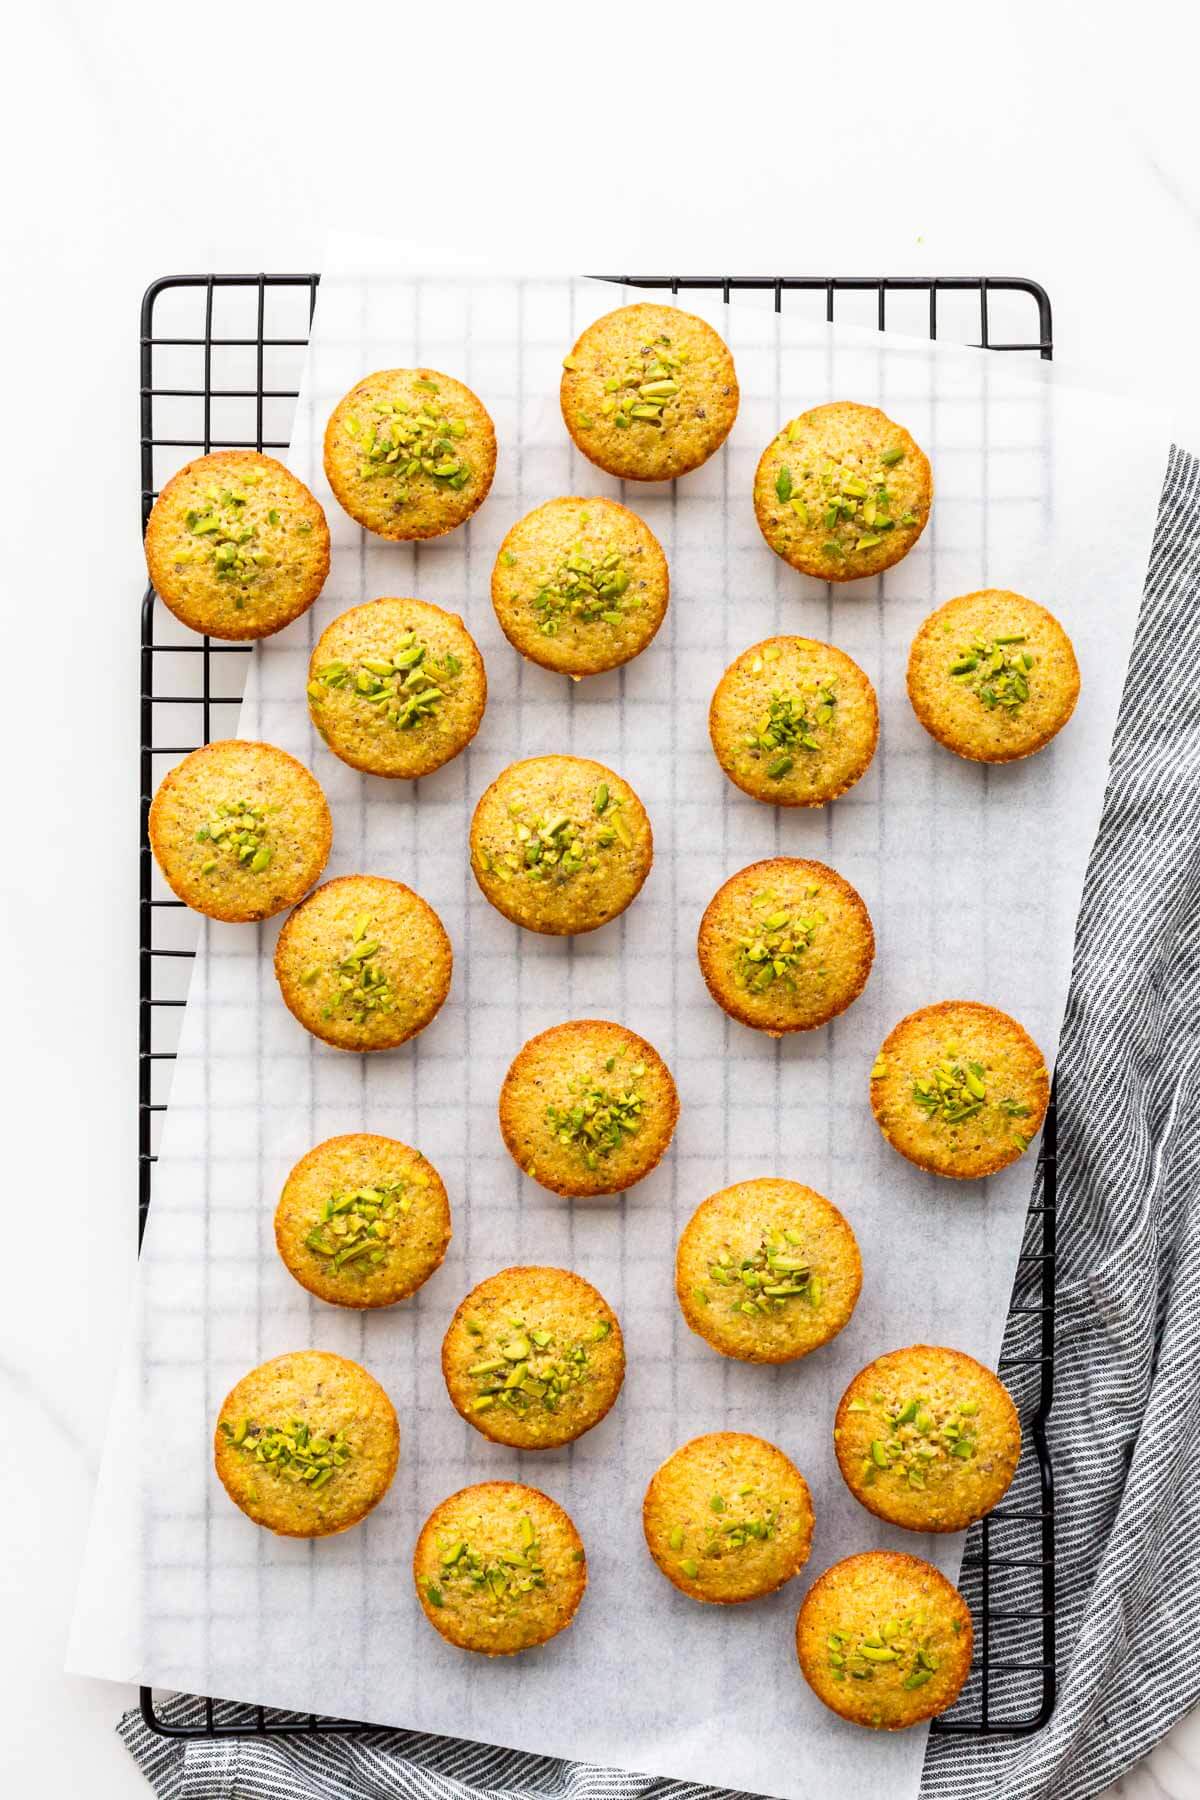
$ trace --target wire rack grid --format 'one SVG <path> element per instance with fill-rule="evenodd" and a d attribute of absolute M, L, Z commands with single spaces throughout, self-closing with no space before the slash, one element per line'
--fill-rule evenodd
<path fill-rule="evenodd" d="M 977 1655 L 972 1675 L 955 1709 L 932 1723 L 934 1733 L 978 1736 L 1031 1734 L 1047 1723 L 1055 1702 L 1055 1525 L 1053 1479 L 1047 1434 L 1054 1380 L 1057 1113 L 1051 1096 L 999 1369 L 1019 1406 L 1027 1445 L 1011 1493 L 969 1534 L 959 1582 L 975 1617 Z M 318 274 L 175 275 L 154 281 L 142 301 L 140 339 L 141 513 L 143 532 L 159 488 L 181 463 L 216 449 L 286 450 L 318 288 Z M 157 1142 L 181 1020 L 196 930 L 185 906 L 156 889 L 148 835 L 149 802 L 166 769 L 203 743 L 234 729 L 251 646 L 198 638 L 177 623 L 148 585 L 142 599 L 140 647 L 138 1209 L 139 1245 L 151 1203 Z M 1045 361 L 1053 355 L 1052 312 L 1045 289 L 1023 277 L 723 276 L 604 276 L 606 280 L 641 289 L 762 296 L 778 311 L 804 306 L 812 318 L 895 329 Z M 354 1722 L 191 1696 L 164 1709 L 162 1695 L 143 1685 L 139 1709 L 147 1726 L 161 1736 L 186 1739 L 340 1733 L 366 1729 Z"/>

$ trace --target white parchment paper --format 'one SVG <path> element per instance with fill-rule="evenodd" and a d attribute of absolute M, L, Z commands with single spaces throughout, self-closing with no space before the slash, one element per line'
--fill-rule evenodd
<path fill-rule="evenodd" d="M 732 343 L 742 408 L 726 449 L 676 486 L 614 484 L 572 449 L 557 409 L 561 359 L 584 324 L 620 301 L 619 290 L 582 279 L 416 275 L 402 256 L 343 241 L 327 259 L 289 461 L 327 506 L 335 546 L 329 584 L 310 615 L 254 652 L 240 730 L 293 750 L 325 784 L 336 822 L 330 875 L 366 870 L 404 879 L 435 905 L 454 941 L 450 1002 L 422 1037 L 395 1053 L 353 1058 L 310 1040 L 282 1005 L 270 966 L 277 927 L 202 926 L 142 1261 L 138 1308 L 100 1488 L 70 1656 L 76 1670 L 456 1735 L 777 1795 L 916 1794 L 925 1732 L 875 1737 L 839 1722 L 812 1697 L 794 1663 L 794 1612 L 810 1577 L 851 1550 L 893 1544 L 930 1556 L 954 1576 L 962 1540 L 926 1540 L 887 1529 L 851 1500 L 836 1471 L 829 1429 L 843 1385 L 871 1356 L 915 1340 L 947 1343 L 996 1361 L 1035 1159 L 981 1184 L 948 1184 L 917 1172 L 883 1144 L 868 1111 L 868 1068 L 890 1024 L 917 1005 L 957 995 L 997 1003 L 1024 1022 L 1052 1060 L 1063 1010 L 1076 912 L 1100 803 L 1165 457 L 1162 423 L 1120 403 L 1025 375 L 1004 359 L 687 295 Z M 311 1344 L 358 1358 L 387 1386 L 402 1420 L 402 1460 L 392 1491 L 363 1527 L 324 1543 L 277 1541 L 235 1512 L 210 1468 L 212 1421 L 229 1386 L 264 1358 Z M 700 1199 L 735 1179 L 772 1172 L 809 1182 L 846 1211 L 864 1251 L 863 1299 L 841 1338 L 790 1368 L 754 1368 L 720 1358 L 683 1326 L 671 1286 L 677 1233 Z M 629 1358 L 623 1397 L 603 1424 L 564 1451 L 524 1456 L 487 1443 L 452 1410 L 439 1372 L 439 1342 L 457 1301 L 482 1276 L 514 1262 L 562 1263 L 593 1280 L 621 1315 Z M 597 757 L 629 778 L 650 811 L 658 855 L 642 896 L 618 922 L 572 942 L 522 933 L 485 904 L 467 867 L 467 822 L 483 787 L 513 758 L 555 750 Z M 361 777 L 330 756 L 310 728 L 303 690 L 310 644 L 338 611 L 381 594 L 416 594 L 463 614 L 486 658 L 491 699 L 468 752 L 418 785 Z M 557 493 L 620 495 L 650 522 L 671 561 L 672 606 L 658 639 L 626 669 L 576 685 L 522 661 L 498 632 L 488 596 L 493 555 L 514 518 Z M 933 458 L 933 520 L 913 554 L 883 578 L 832 590 L 790 571 L 762 543 L 749 500 L 756 458 L 782 422 L 806 406 L 843 397 L 879 404 L 907 425 Z M 619 1019 L 657 1044 L 677 1076 L 683 1112 L 663 1166 L 626 1197 L 569 1203 L 525 1180 L 504 1152 L 496 1121 L 497 1092 L 511 1056 L 534 1031 L 579 1015 Z M 706 996 L 693 947 L 701 911 L 722 880 L 747 862 L 779 851 L 827 860 L 862 892 L 877 927 L 878 957 L 864 997 L 830 1028 L 776 1044 L 729 1021 Z M 272 1211 L 291 1164 L 325 1136 L 362 1128 L 418 1144 L 444 1174 L 455 1233 L 445 1265 L 413 1301 L 361 1318 L 310 1300 L 275 1256 Z M 409 1570 L 415 1536 L 433 1504 L 463 1484 L 490 1476 L 530 1480 L 564 1503 L 587 1543 L 591 1585 L 573 1629 L 539 1652 L 490 1662 L 446 1646 L 420 1615 Z M 319 445 L 330 408 L 364 371 L 420 361 L 456 374 L 480 393 L 496 421 L 501 452 L 493 493 L 467 528 L 414 548 L 368 538 L 339 510 L 324 481 Z M 1073 634 L 1084 678 L 1077 716 L 1051 748 L 1024 764 L 993 770 L 959 761 L 924 735 L 904 694 L 908 645 L 923 617 L 946 597 L 990 584 L 1041 598 Z M 757 1432 L 782 1445 L 809 1477 L 818 1521 L 810 1569 L 773 1599 L 739 1608 L 702 1608 L 669 1588 L 644 1551 L 639 1506 L 650 1473 L 687 1437 L 721 1426 Z M 709 696 L 731 658 L 759 637 L 788 629 L 837 642 L 867 669 L 881 697 L 881 748 L 866 779 L 827 810 L 784 814 L 744 797 L 720 774 L 706 735 Z"/>

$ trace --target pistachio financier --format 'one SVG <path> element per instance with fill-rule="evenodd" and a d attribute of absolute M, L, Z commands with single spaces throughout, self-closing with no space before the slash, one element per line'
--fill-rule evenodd
<path fill-rule="evenodd" d="M 274 965 L 284 1003 L 308 1032 L 337 1048 L 361 1052 L 394 1048 L 426 1028 L 443 1004 L 451 985 L 452 953 L 449 937 L 433 908 L 406 885 L 377 876 L 356 875 L 337 878 L 319 887 L 287 918 L 277 940 Z"/>
<path fill-rule="evenodd" d="M 809 1589 L 798 1613 L 796 1632 L 797 1653 L 803 1675 L 819 1700 L 842 1718 L 870 1729 L 901 1730 L 948 1710 L 967 1681 L 972 1659 L 973 1631 L 970 1611 L 960 1592 L 930 1563 L 898 1551 L 867 1551 L 834 1563 Z"/>
<path fill-rule="evenodd" d="M 304 613 L 320 593 L 330 566 L 330 537 L 323 509 L 302 482 L 277 460 L 254 451 L 224 450 L 196 459 L 177 472 L 160 491 L 146 528 L 145 551 L 151 583 L 168 608 L 190 629 L 224 640 L 256 639 L 275 633 Z"/>
<path fill-rule="evenodd" d="M 587 1585 L 586 1555 L 579 1534 L 564 1509 L 538 1489 L 514 1482 L 492 1481 L 465 1488 L 443 1500 L 431 1513 L 419 1535 L 412 1562 L 418 1600 L 429 1622 L 453 1646 L 487 1655 L 510 1655 L 547 1642 L 571 1624 Z"/>
<path fill-rule="evenodd" d="M 951 599 L 926 619 L 913 641 L 907 671 L 908 693 L 918 720 L 930 735 L 962 758 L 989 763 L 1005 763 L 1028 756 L 1047 745 L 1072 717 L 1080 690 L 1080 674 L 1071 640 L 1059 622 L 1037 602 L 1007 590 L 988 589 Z"/>
<path fill-rule="evenodd" d="M 992 1371 L 961 1351 L 916 1344 L 878 1357 L 854 1377 L 838 1405 L 833 1436 L 839 1467 L 850 1491 L 873 1514 L 893 1524 L 915 1531 L 961 1531 L 994 1508 L 1011 1485 L 1021 1453 L 1021 1429 L 1016 1409 L 1007 1390 Z"/>
<path fill-rule="evenodd" d="M 256 1523 L 284 1536 L 315 1537 L 338 1533 L 357 1523 L 382 1499 L 395 1473 L 399 1452 L 399 1428 L 394 1408 L 380 1384 L 357 1363 L 325 1351 L 305 1350 L 277 1357 L 253 1370 L 234 1386 L 221 1407 L 214 1439 L 215 1470 L 234 1504 Z"/>
<path fill-rule="evenodd" d="M 870 1071 L 870 1098 L 875 1119 L 888 1142 L 908 1160 L 935 1174 L 974 1180 L 998 1171 L 1022 1156 L 1042 1126 L 1050 1093 L 1050 1075 L 1038 1046 L 1016 1020 L 993 1006 L 955 999 L 923 1008 L 902 1019 L 887 1036 Z"/>
<path fill-rule="evenodd" d="M 802 1474 L 782 1451 L 762 1438 L 743 1433 L 722 1431 L 699 1436 L 675 1451 L 652 1477 L 643 1502 L 643 1526 L 648 1548 L 660 1571 L 681 1591 L 700 1601 L 732 1605 L 770 1594 L 794 1577 L 809 1558 L 813 1529 L 813 1513 L 809 1488 Z"/>
<path fill-rule="evenodd" d="M 756 1178 L 720 1190 L 701 1203 L 681 1233 L 676 1258 L 676 1293 L 687 1324 L 721 1354 L 749 1362 L 782 1363 L 802 1357 L 836 1336 L 849 1321 L 861 1290 L 862 1266 L 856 1238 L 847 1220 L 833 1204 L 804 1184 L 782 1178 Z"/>
<path fill-rule="evenodd" d="M 498 1272 L 477 1285 L 456 1310 L 443 1340 L 442 1369 L 451 1401 L 466 1420 L 488 1439 L 520 1449 L 549 1449 L 574 1440 L 602 1420 L 615 1402 L 624 1378 L 625 1357 L 619 1320 L 598 1291 L 577 1273 L 550 1267 L 515 1267 Z"/>
<path fill-rule="evenodd" d="M 510 1066 L 500 1093 L 499 1120 L 506 1147 L 525 1174 L 553 1192 L 568 1196 L 588 1196 L 625 1191 L 656 1168 L 670 1143 L 679 1112 L 677 1089 L 668 1067 L 651 1044 L 623 1026 L 604 1020 L 577 1020 L 555 1026 L 527 1041 Z"/>
<path fill-rule="evenodd" d="M 185 904 L 213 919 L 234 922 L 260 921 L 296 904 L 320 877 L 332 846 L 332 819 L 324 794 L 315 777 L 289 753 L 269 744 L 233 738 L 207 744 L 190 753 L 163 778 L 149 810 L 148 833 L 152 852 L 169 887 Z"/>
<path fill-rule="evenodd" d="M 754 507 L 760 529 L 772 551 L 801 572 L 825 581 L 844 582 L 878 574 L 900 561 L 912 549 L 928 522 L 933 490 L 929 461 L 908 431 L 878 409 L 852 402 L 838 402 L 815 407 L 791 420 L 762 452 L 754 483 Z"/>
<path fill-rule="evenodd" d="M 471 866 L 483 894 L 499 912 L 516 924 L 545 934 L 566 935 L 594 930 L 615 918 L 637 897 L 654 859 L 652 830 L 643 805 L 628 782 L 601 763 L 579 757 L 548 755 L 513 763 L 493 781 L 476 805 L 470 831 Z"/>
<path fill-rule="evenodd" d="M 395 541 L 439 537 L 459 526 L 477 510 L 489 493 L 496 465 L 496 438 L 492 420 L 479 398 L 461 382 L 436 370 L 422 367 L 382 370 L 362 378 L 338 403 L 328 421 L 324 441 L 324 470 L 337 500 L 352 519 L 376 535 Z"/>
<path fill-rule="evenodd" d="M 872 682 L 851 658 L 834 646 L 801 637 L 776 637 L 751 646 L 728 667 L 713 695 L 709 717 L 710 736 L 718 762 L 729 779 L 753 798 L 782 806 L 820 807 L 842 795 L 864 775 L 875 753 L 879 729 L 878 706 Z"/>
<path fill-rule="evenodd" d="M 739 389 L 732 356 L 719 334 L 705 320 L 673 306 L 636 302 L 614 310 L 587 326 L 564 361 L 559 395 L 564 422 L 574 443 L 591 462 L 612 475 L 632 480 L 665 481 L 686 474 L 706 462 L 725 441 L 738 413 Z"/>
<path fill-rule="evenodd" d="M 856 890 L 838 873 L 821 862 L 778 856 L 746 866 L 724 883 L 709 903 L 699 928 L 698 953 L 701 970 L 712 997 L 733 1019 L 773 1037 L 822 1026 L 853 1003 L 865 987 L 874 957 L 874 933 L 868 910 Z"/>
<path fill-rule="evenodd" d="M 487 683 L 482 656 L 460 617 L 422 600 L 385 597 L 348 609 L 326 627 L 311 655 L 307 691 L 312 721 L 329 749 L 351 767 L 382 777 L 412 779 L 429 774 L 456 756 L 475 737 L 486 705 Z"/>
<path fill-rule="evenodd" d="M 392 1305 L 417 1291 L 442 1263 L 451 1237 L 450 1209 L 442 1178 L 422 1154 L 397 1140 L 375 1134 L 355 1133 L 329 1138 L 306 1153 L 289 1174 L 276 1209 L 274 1225 L 277 1250 L 290 1273 L 307 1291 L 332 1304 L 361 1309 Z"/>
<path fill-rule="evenodd" d="M 669 596 L 668 564 L 656 536 L 636 514 L 611 498 L 558 497 L 539 506 L 512 525 L 499 550 L 491 577 L 491 596 L 497 619 L 509 642 L 528 660 L 576 679 L 610 670 L 631 660 L 651 642 L 665 617 Z"/>

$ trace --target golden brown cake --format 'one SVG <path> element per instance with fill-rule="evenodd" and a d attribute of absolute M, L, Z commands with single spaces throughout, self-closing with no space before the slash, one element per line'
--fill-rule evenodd
<path fill-rule="evenodd" d="M 813 1528 L 813 1514 L 808 1484 L 784 1452 L 760 1437 L 724 1430 L 695 1438 L 675 1452 L 658 1470 L 648 1486 L 643 1505 L 643 1527 L 649 1551 L 667 1580 L 696 1600 L 731 1605 L 771 1594 L 795 1576 L 809 1558 Z"/>
<path fill-rule="evenodd" d="M 908 1160 L 936 1174 L 965 1179 L 983 1178 L 1020 1158 L 1041 1128 L 1049 1098 L 1050 1078 L 1040 1050 L 1020 1024 L 999 1009 L 971 1001 L 954 1000 L 919 1009 L 899 1022 L 887 1036 L 870 1073 L 871 1108 L 884 1136 Z"/>
<path fill-rule="evenodd" d="M 386 597 L 362 604 L 340 615 L 326 628 L 311 655 L 307 693 L 313 723 L 330 750 L 353 768 L 382 777 L 414 779 L 432 772 L 456 756 L 475 737 L 486 705 L 487 683 L 483 659 L 461 618 L 425 601 Z"/>
<path fill-rule="evenodd" d="M 856 663 L 836 647 L 801 637 L 773 637 L 749 648 L 730 665 L 713 693 L 708 725 L 716 758 L 731 781 L 756 799 L 784 806 L 821 806 L 843 794 L 864 775 L 874 755 L 878 739 L 878 709 L 874 687 Z"/>
<path fill-rule="evenodd" d="M 265 919 L 297 903 L 319 878 L 330 854 L 333 821 L 323 791 L 314 776 L 290 754 L 272 745 L 234 738 L 209 744 L 192 752 L 163 778 L 149 810 L 148 833 L 152 852 L 169 887 L 185 904 L 213 919 L 238 923 Z"/>
<path fill-rule="evenodd" d="M 251 450 L 218 451 L 190 462 L 166 483 L 154 504 L 144 539 L 150 581 L 168 608 L 189 628 L 225 640 L 257 639 L 278 631 L 305 612 L 320 592 L 329 569 L 330 541 L 324 511 L 308 489 L 279 461 Z"/>
<path fill-rule="evenodd" d="M 760 529 L 773 551 L 801 572 L 826 581 L 845 582 L 880 573 L 900 561 L 911 550 L 927 524 L 933 493 L 929 461 L 907 430 L 873 407 L 838 401 L 803 412 L 783 428 L 762 454 L 754 481 L 754 506 Z"/>
<path fill-rule="evenodd" d="M 491 595 L 498 622 L 511 644 L 532 662 L 577 678 L 610 670 L 632 659 L 650 643 L 664 619 L 669 597 L 668 564 L 656 536 L 636 514 L 612 499 L 565 497 L 548 501 L 524 516 L 510 529 L 501 546 L 492 572 Z"/>
<path fill-rule="evenodd" d="M 568 1196 L 589 1196 L 624 1191 L 655 1169 L 671 1142 L 679 1110 L 677 1091 L 669 1069 L 650 1043 L 617 1023 L 579 1019 L 552 1028 L 527 1041 L 510 1067 L 500 1093 L 499 1120 L 506 1147 L 525 1174 L 553 1192 Z"/>
<path fill-rule="evenodd" d="M 337 405 L 328 421 L 324 443 L 324 470 L 337 500 L 351 517 L 374 534 L 393 540 L 427 539 L 450 532 L 471 516 L 488 496 L 496 464 L 496 439 L 492 420 L 478 397 L 461 382 L 436 370 L 422 367 L 379 371 L 362 379 Z"/>
<path fill-rule="evenodd" d="M 662 482 L 687 473 L 707 461 L 726 439 L 738 413 L 739 391 L 733 360 L 723 340 L 706 321 L 672 306 L 636 302 L 608 313 L 586 328 L 563 363 L 560 398 L 564 422 L 574 442 L 589 460 L 612 475 L 633 480 Z"/>
<path fill-rule="evenodd" d="M 830 1567 L 810 1588 L 798 1613 L 796 1637 L 800 1668 L 817 1697 L 844 1720 L 873 1729 L 900 1730 L 946 1711 L 958 1697 L 970 1671 L 973 1643 L 971 1614 L 961 1594 L 929 1563 L 901 1552 L 870 1551 L 848 1557 Z"/>
<path fill-rule="evenodd" d="M 835 1420 L 834 1445 L 841 1472 L 854 1497 L 879 1518 L 913 1531 L 961 1531 L 997 1506 L 1013 1481 L 1021 1451 L 1021 1426 L 1008 1390 L 990 1370 L 963 1352 L 917 1344 L 879 1357 L 856 1375 L 842 1397 Z"/>
<path fill-rule="evenodd" d="M 383 1498 L 394 1476 L 399 1456 L 399 1427 L 393 1406 L 380 1384 L 359 1364 L 328 1352 L 305 1350 L 274 1358 L 241 1378 L 220 1409 L 214 1440 L 215 1469 L 231 1499 L 253 1522 L 284 1536 L 317 1537 L 338 1533 L 356 1524 Z"/>
<path fill-rule="evenodd" d="M 588 1582 L 583 1544 L 567 1512 L 540 1490 L 513 1482 L 492 1481 L 465 1488 L 440 1503 L 429 1516 L 418 1539 L 412 1564 L 417 1595 L 425 1615 L 442 1637 L 458 1647 L 488 1655 L 510 1655 L 546 1642 L 571 1624 Z"/>
<path fill-rule="evenodd" d="M 450 1398 L 463 1417 L 489 1440 L 521 1449 L 549 1449 L 576 1439 L 606 1416 L 621 1389 L 625 1364 L 622 1335 L 616 1315 L 593 1285 L 571 1271 L 544 1267 L 512 1267 L 480 1282 L 459 1306 L 446 1333 L 442 1351 L 442 1368 Z"/>
<path fill-rule="evenodd" d="M 861 1290 L 862 1264 L 854 1232 L 838 1209 L 812 1189 L 782 1178 L 758 1178 L 737 1183 L 712 1195 L 698 1207 L 681 1234 L 676 1261 L 676 1293 L 688 1326 L 723 1355 L 758 1363 L 783 1363 L 805 1355 L 835 1337 L 849 1321 Z"/>
<path fill-rule="evenodd" d="M 370 1051 L 394 1048 L 427 1027 L 442 1005 L 450 988 L 453 955 L 449 939 L 434 909 L 404 884 L 373 876 L 357 875 L 338 878 L 319 887 L 285 922 L 276 944 L 275 971 L 285 1004 L 307 1031 L 340 1049 Z"/>
<path fill-rule="evenodd" d="M 275 1213 L 275 1242 L 284 1264 L 299 1283 L 320 1300 L 353 1308 L 389 1306 L 417 1291 L 440 1266 L 451 1238 L 450 1208 L 442 1178 L 420 1152 L 392 1138 L 356 1132 L 326 1140 L 304 1155 L 288 1176 Z"/>
<path fill-rule="evenodd" d="M 778 856 L 746 867 L 730 878 L 710 901 L 699 928 L 698 951 L 701 970 L 712 997 L 733 1019 L 773 1036 L 822 1026 L 853 1003 L 866 985 L 874 955 L 874 933 L 866 906 L 854 888 L 834 870 L 819 862 Z"/>
<path fill-rule="evenodd" d="M 471 864 L 479 886 L 492 905 L 514 923 L 545 934 L 566 935 L 594 930 L 624 912 L 640 891 L 653 860 L 653 834 L 642 803 L 627 782 L 600 763 L 579 757 L 547 755 L 515 763 L 502 772 L 484 793 L 476 807 L 470 831 Z"/>
<path fill-rule="evenodd" d="M 965 759 L 1003 764 L 1028 756 L 1048 744 L 1071 718 L 1080 692 L 1080 675 L 1071 640 L 1056 619 L 1036 602 L 1010 591 L 989 589 L 953 598 L 928 617 L 913 640 L 908 667 L 908 693 L 919 722 L 936 740 Z"/>

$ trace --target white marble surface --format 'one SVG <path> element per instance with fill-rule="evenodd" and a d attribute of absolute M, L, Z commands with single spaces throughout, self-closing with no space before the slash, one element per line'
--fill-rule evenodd
<path fill-rule="evenodd" d="M 19 1228 L 0 1311 L 0 1397 L 8 1430 L 0 1585 L 0 1792 L 129 1800 L 146 1791 L 111 1731 L 131 1692 L 62 1676 L 63 1644 L 133 1265 L 137 595 L 136 305 L 149 278 L 178 268 L 312 268 L 331 223 L 512 252 L 541 265 L 687 270 L 1032 273 L 1052 292 L 1060 359 L 1092 380 L 1172 399 L 1185 441 L 1200 443 L 1200 361 L 1195 352 L 1195 296 L 1200 290 L 1200 171 L 1194 141 L 1195 10 L 1167 4 L 942 6 L 813 20 L 804 10 L 742 9 L 705 22 L 698 7 L 640 5 L 425 8 L 264 3 L 221 18 L 125 0 L 102 9 L 53 0 L 9 25 L 10 73 L 0 139 L 8 181 L 0 221 L 0 347 L 7 428 L 0 441 L 7 528 L 2 581 L 16 638 L 0 720 L 7 831 L 0 906 L 6 1020 L 0 1059 L 7 1125 L 8 1207 Z M 1128 1800 L 1200 1796 L 1200 1722 L 1193 1717 L 1114 1790 Z"/>

